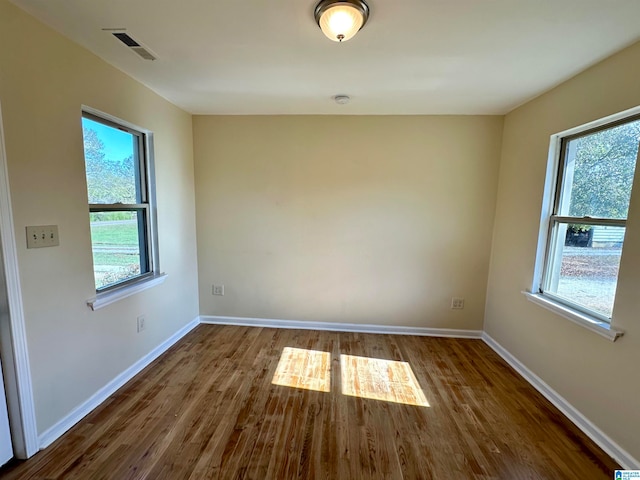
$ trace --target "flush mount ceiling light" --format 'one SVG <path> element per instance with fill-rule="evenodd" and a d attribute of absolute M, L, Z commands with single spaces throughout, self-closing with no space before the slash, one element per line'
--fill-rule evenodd
<path fill-rule="evenodd" d="M 314 14 L 316 21 L 324 34 L 330 39 L 337 42 L 342 42 L 350 39 L 364 26 L 369 16 L 369 7 L 363 0 L 321 0 L 316 7 Z"/>

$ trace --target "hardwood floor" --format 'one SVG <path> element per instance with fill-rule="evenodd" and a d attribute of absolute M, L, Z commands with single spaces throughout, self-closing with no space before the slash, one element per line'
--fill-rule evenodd
<path fill-rule="evenodd" d="M 473 340 L 201 325 L 52 445 L 26 462 L 15 463 L 0 471 L 1 479 L 255 479 L 579 479 L 610 479 L 616 464 L 480 340 Z"/>

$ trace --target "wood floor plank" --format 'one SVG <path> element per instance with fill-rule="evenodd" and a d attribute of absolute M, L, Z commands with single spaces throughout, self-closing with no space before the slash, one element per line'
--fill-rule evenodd
<path fill-rule="evenodd" d="M 608 479 L 619 466 L 480 340 L 203 325 L 194 330 L 47 449 L 25 462 L 15 461 L 0 470 L 0 478 L 8 480 L 29 479 L 194 479 L 367 479 L 572 479 L 577 478 Z M 280 362 L 285 370 L 277 372 Z"/>

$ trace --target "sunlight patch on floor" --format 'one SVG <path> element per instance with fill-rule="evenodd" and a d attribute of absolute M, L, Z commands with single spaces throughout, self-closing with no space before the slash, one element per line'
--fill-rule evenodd
<path fill-rule="evenodd" d="M 285 347 L 282 354 L 271 384 L 296 388 L 325 392 L 330 392 L 330 369 L 331 361 L 329 352 L 318 351 L 288 347 Z"/>
<path fill-rule="evenodd" d="M 340 354 L 342 385 L 342 394 L 355 397 L 426 407 L 430 406 L 409 364 L 405 362 Z M 284 347 L 271 384 L 288 387 L 324 392 L 330 392 L 331 376 L 331 356 L 328 352 L 289 347 Z"/>
<path fill-rule="evenodd" d="M 342 393 L 345 395 L 404 404 L 426 407 L 430 406 L 408 362 L 403 362 L 372 358 L 347 355 L 341 355 Z"/>

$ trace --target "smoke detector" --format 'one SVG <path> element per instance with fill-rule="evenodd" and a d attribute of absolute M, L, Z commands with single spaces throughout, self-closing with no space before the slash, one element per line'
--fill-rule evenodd
<path fill-rule="evenodd" d="M 335 95 L 333 98 L 336 103 L 340 105 L 345 105 L 349 103 L 351 99 L 348 95 L 344 95 L 340 94 L 341 95 Z"/>

